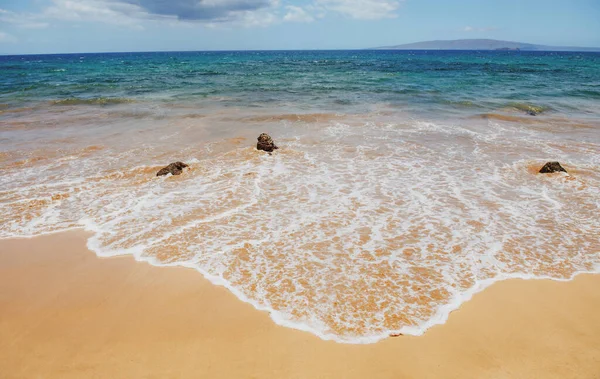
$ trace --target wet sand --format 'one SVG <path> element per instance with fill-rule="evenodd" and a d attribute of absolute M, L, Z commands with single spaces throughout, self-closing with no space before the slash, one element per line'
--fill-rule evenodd
<path fill-rule="evenodd" d="M 78 230 L 28 239 L 0 240 L 0 378 L 329 378 L 528 378 L 600 378 L 600 275 L 581 275 L 569 282 L 511 280 L 495 284 L 452 313 L 447 323 L 433 328 L 421 337 L 401 336 L 370 345 L 345 345 L 321 340 L 311 334 L 274 325 L 268 315 L 240 301 L 225 289 L 211 284 L 194 270 L 182 268 L 161 268 L 134 261 L 131 257 L 99 258 L 85 248 L 86 234 Z"/>

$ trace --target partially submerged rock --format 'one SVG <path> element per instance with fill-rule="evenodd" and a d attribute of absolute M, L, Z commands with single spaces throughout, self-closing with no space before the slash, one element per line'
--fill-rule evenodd
<path fill-rule="evenodd" d="M 546 173 L 563 172 L 567 172 L 560 164 L 559 162 L 548 162 L 540 169 L 539 173 Z"/>
<path fill-rule="evenodd" d="M 517 109 L 524 112 L 529 115 L 532 116 L 536 116 L 542 114 L 546 109 L 545 107 L 528 104 L 523 104 L 517 103 L 515 107 Z"/>
<path fill-rule="evenodd" d="M 258 150 L 262 150 L 267 152 L 271 152 L 278 148 L 275 144 L 273 140 L 268 134 L 264 133 L 263 133 L 258 137 L 257 148 Z"/>
<path fill-rule="evenodd" d="M 174 162 L 165 167 L 158 171 L 157 176 L 164 176 L 169 174 L 169 173 L 173 175 L 179 175 L 181 174 L 183 169 L 190 166 L 182 162 Z"/>
<path fill-rule="evenodd" d="M 526 112 L 528 115 L 533 116 L 537 116 L 540 112 L 536 110 L 532 109 L 528 109 Z"/>

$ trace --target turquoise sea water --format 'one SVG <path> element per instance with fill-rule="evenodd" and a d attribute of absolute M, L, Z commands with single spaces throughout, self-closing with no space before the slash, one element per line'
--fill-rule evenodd
<path fill-rule="evenodd" d="M 569 280 L 579 273 L 600 273 L 600 54 L 535 52 L 356 51 L 281 51 L 100 54 L 0 57 L 0 238 L 26 237 L 74 228 L 92 231 L 87 247 L 101 256 L 127 255 L 161 266 L 177 265 L 192 268 L 261 310 L 268 311 L 275 322 L 343 343 L 370 343 L 397 333 L 419 335 L 441 322 L 473 294 L 495 282 L 509 278 Z M 267 131 L 281 148 L 271 155 L 256 150 L 256 136 Z M 176 160 L 191 166 L 181 176 L 156 177 L 157 170 Z M 538 174 L 546 161 L 560 161 L 569 173 Z"/>
<path fill-rule="evenodd" d="M 508 106 L 525 107 L 529 105 L 556 112 L 598 115 L 597 102 L 600 98 L 600 53 L 398 51 L 259 51 L 245 52 L 122 53 L 0 57 L 0 102 L 5 107 L 22 107 L 51 101 L 59 105 L 82 103 L 108 105 L 124 101 L 205 102 L 226 97 L 225 105 L 263 107 L 287 106 L 292 103 L 299 108 L 357 112 L 367 104 L 384 103 L 432 112 L 470 109 L 474 112 L 485 112 Z"/>

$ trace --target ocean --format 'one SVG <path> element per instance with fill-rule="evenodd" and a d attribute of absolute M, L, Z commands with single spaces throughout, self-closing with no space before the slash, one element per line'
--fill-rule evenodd
<path fill-rule="evenodd" d="M 600 273 L 600 53 L 540 52 L 366 51 L 285 51 L 133 53 L 0 56 L 0 238 L 29 237 L 81 227 L 94 233 L 87 246 L 99 256 L 129 255 L 155 265 L 191 267 L 258 309 L 268 311 L 276 323 L 310 332 L 322 338 L 347 343 L 371 343 L 396 334 L 419 335 L 445 319 L 472 295 L 497 281 L 512 278 L 569 280 L 579 273 Z M 272 155 L 256 150 L 256 139 L 261 132 L 268 132 L 280 147 Z M 176 160 L 191 165 L 181 176 L 155 177 L 159 169 Z M 537 174 L 546 161 L 560 161 L 569 173 Z"/>

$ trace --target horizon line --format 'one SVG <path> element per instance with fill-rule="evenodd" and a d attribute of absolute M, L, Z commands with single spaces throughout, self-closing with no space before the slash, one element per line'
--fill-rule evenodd
<path fill-rule="evenodd" d="M 550 49 L 522 50 L 474 49 L 399 49 L 392 46 L 385 46 L 383 47 L 359 48 L 342 48 L 320 49 L 316 48 L 310 49 L 234 49 L 212 50 L 164 50 L 116 51 L 77 52 L 39 53 L 22 53 L 18 54 L 10 53 L 0 53 L 0 57 L 32 56 L 63 55 L 73 55 L 82 54 L 86 55 L 95 54 L 111 54 L 140 53 L 207 53 L 230 52 L 289 52 L 312 51 L 405 51 L 446 51 L 450 52 L 465 51 L 492 52 L 502 53 L 513 52 L 525 53 L 546 52 L 573 53 L 600 53 L 600 47 L 586 47 L 578 46 L 572 48 L 595 49 L 599 51 L 581 50 L 554 50 Z M 557 48 L 566 48 L 569 46 L 547 46 Z M 452 40 L 438 40 L 441 41 L 454 41 Z M 426 43 L 431 41 L 422 41 Z"/>

